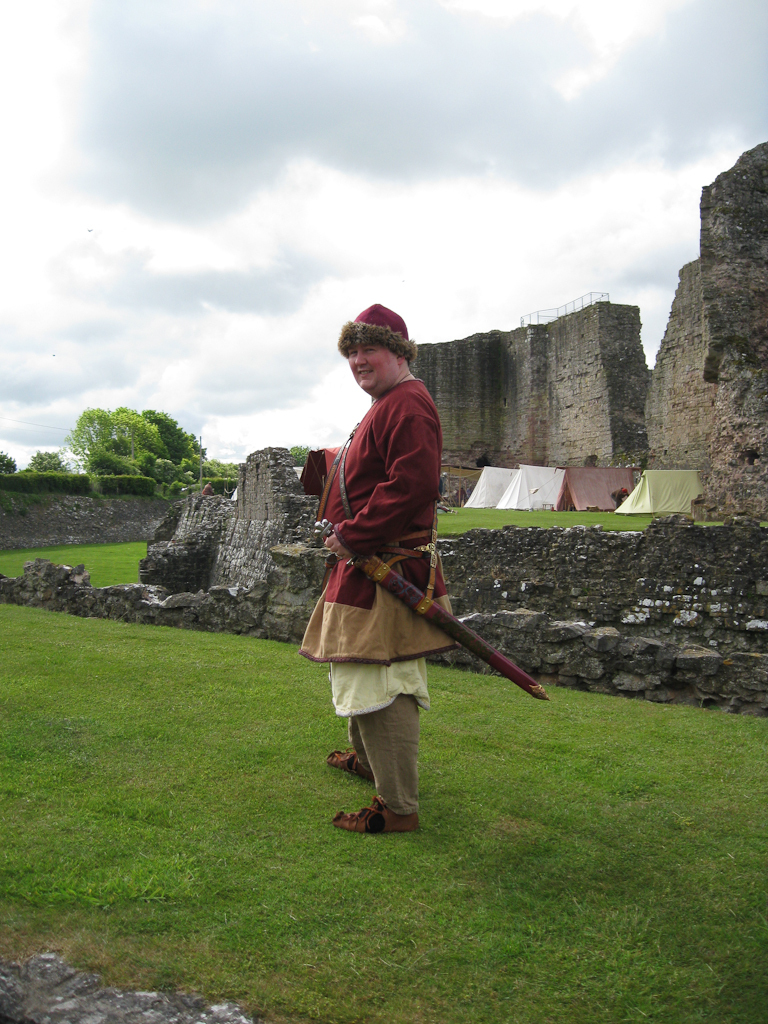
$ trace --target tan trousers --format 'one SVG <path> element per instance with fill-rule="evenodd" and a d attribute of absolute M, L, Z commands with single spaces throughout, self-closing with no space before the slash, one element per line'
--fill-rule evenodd
<path fill-rule="evenodd" d="M 404 815 L 418 811 L 418 772 L 419 712 L 416 700 L 412 695 L 399 694 L 390 705 L 377 711 L 349 717 L 348 729 L 349 739 L 362 765 L 373 772 L 377 793 L 393 812 Z"/>

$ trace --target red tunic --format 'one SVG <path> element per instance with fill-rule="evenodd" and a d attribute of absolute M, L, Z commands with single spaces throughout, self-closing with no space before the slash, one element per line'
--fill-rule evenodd
<path fill-rule="evenodd" d="M 437 409 L 421 380 L 403 381 L 374 402 L 357 429 L 348 450 L 345 467 L 345 483 L 353 519 L 346 519 L 336 472 L 324 515 L 333 523 L 340 542 L 355 554 L 371 554 L 406 537 L 405 548 L 430 543 L 435 502 L 438 498 L 442 436 Z M 412 611 L 345 561 L 338 561 L 308 624 L 300 654 L 319 661 L 355 661 L 387 664 L 420 657 L 456 646 L 441 630 Z M 428 585 L 429 558 L 408 558 L 397 564 L 397 571 L 423 590 Z M 441 569 L 438 564 L 433 596 L 450 611 Z"/>

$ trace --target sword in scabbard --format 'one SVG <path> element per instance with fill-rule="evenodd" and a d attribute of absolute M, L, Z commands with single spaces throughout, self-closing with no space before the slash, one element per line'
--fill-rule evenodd
<path fill-rule="evenodd" d="M 410 608 L 415 614 L 422 615 L 449 636 L 536 699 L 549 700 L 547 693 L 532 677 L 495 649 L 463 622 L 444 609 L 376 555 L 354 557 L 349 563 Z M 332 532 L 333 526 L 326 519 L 315 524 L 315 532 L 323 539 Z M 330 559 L 334 565 L 337 557 L 331 554 Z"/>

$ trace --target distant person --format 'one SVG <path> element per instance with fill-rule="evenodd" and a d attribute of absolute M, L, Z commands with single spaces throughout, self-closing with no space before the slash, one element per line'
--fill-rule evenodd
<path fill-rule="evenodd" d="M 215 492 L 210 482 L 207 482 L 203 488 L 201 493 L 205 496 L 213 496 Z"/>
<path fill-rule="evenodd" d="M 628 496 L 628 491 L 626 487 L 622 487 L 611 493 L 611 496 L 615 502 L 615 507 L 618 508 L 624 501 Z"/>

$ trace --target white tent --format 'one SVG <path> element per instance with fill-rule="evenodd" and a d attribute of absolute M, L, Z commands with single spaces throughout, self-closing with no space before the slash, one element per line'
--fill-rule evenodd
<path fill-rule="evenodd" d="M 697 470 L 645 470 L 638 484 L 626 500 L 616 510 L 616 514 L 649 514 L 658 515 L 678 513 L 691 514 L 691 501 L 703 494 L 703 486 Z"/>
<path fill-rule="evenodd" d="M 547 467 L 521 465 L 519 471 L 511 481 L 498 503 L 496 508 L 519 509 L 542 509 L 545 505 L 554 508 L 557 501 L 564 475 L 564 470 Z"/>
<path fill-rule="evenodd" d="M 464 508 L 495 508 L 510 483 L 519 470 L 485 466 Z"/>

